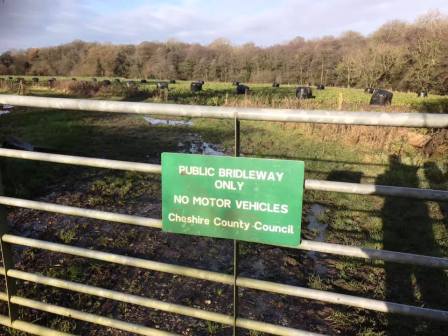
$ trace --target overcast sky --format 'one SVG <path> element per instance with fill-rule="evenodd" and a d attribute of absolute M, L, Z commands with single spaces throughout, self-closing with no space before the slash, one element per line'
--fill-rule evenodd
<path fill-rule="evenodd" d="M 348 30 L 354 30 L 367 35 L 386 22 L 395 19 L 410 21 L 434 9 L 448 15 L 448 0 L 242 0 L 116 0 L 0 0 L 0 50 L 56 45 L 78 39 L 89 41 L 120 43 L 138 43 L 142 41 L 163 41 L 172 38 L 187 42 L 209 43 L 218 37 L 224 37 L 237 44 L 252 42 L 264 46 L 287 41 L 297 36 L 309 38 L 331 35 L 337 35 Z"/>

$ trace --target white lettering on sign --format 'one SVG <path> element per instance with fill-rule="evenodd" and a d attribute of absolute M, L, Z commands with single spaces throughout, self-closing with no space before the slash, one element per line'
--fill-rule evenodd
<path fill-rule="evenodd" d="M 213 225 L 219 227 L 230 229 L 239 229 L 244 231 L 248 231 L 252 227 L 258 231 L 270 232 L 274 233 L 287 234 L 294 234 L 294 226 L 292 225 L 282 226 L 269 224 L 265 224 L 259 221 L 257 221 L 252 224 L 250 222 L 246 222 L 242 220 L 232 220 L 224 219 L 216 216 L 213 220 Z M 210 220 L 204 217 L 192 215 L 193 216 L 186 216 L 180 215 L 176 213 L 169 213 L 168 218 L 170 221 L 184 224 L 201 225 L 210 225 Z"/>
<path fill-rule="evenodd" d="M 212 167 L 206 167 L 188 166 L 180 165 L 178 170 L 179 174 L 179 175 L 183 175 L 204 176 L 208 176 L 213 177 L 215 174 L 215 169 Z"/>
<path fill-rule="evenodd" d="M 264 224 L 259 221 L 256 221 L 253 226 L 256 229 L 254 230 L 269 232 L 281 233 L 290 234 L 294 234 L 294 226 L 292 225 L 284 226 L 274 225 Z"/>
<path fill-rule="evenodd" d="M 218 198 L 206 197 L 195 196 L 194 195 L 192 204 L 207 207 L 229 208 L 231 207 L 231 200 Z"/>
<path fill-rule="evenodd" d="M 169 213 L 168 215 L 168 219 L 173 222 L 181 223 L 186 224 L 190 224 L 209 225 L 210 223 L 210 219 L 199 216 L 187 216 L 179 215 L 175 213 Z"/>
<path fill-rule="evenodd" d="M 236 181 L 232 181 L 216 180 L 214 184 L 214 187 L 217 189 L 222 189 L 229 190 L 240 191 L 243 189 L 244 183 L 245 182 Z"/>
<path fill-rule="evenodd" d="M 254 180 L 267 181 L 278 182 L 282 182 L 284 176 L 284 172 L 273 171 L 257 170 L 234 169 L 228 168 L 219 168 L 217 176 L 221 178 L 239 179 Z M 214 177 L 216 173 L 215 168 L 211 167 L 190 166 L 184 165 L 178 165 L 178 171 L 179 175 L 198 176 L 203 176 Z"/>
<path fill-rule="evenodd" d="M 274 204 L 264 202 L 250 201 L 239 200 L 235 200 L 237 209 L 256 211 L 274 213 L 278 213 L 287 214 L 288 212 L 288 205 L 286 204 L 278 204 L 274 203 Z"/>
<path fill-rule="evenodd" d="M 174 203 L 177 204 L 188 204 L 189 202 L 189 197 L 184 195 L 174 195 Z"/>
<path fill-rule="evenodd" d="M 277 182 L 281 182 L 283 178 L 284 174 L 283 172 L 274 172 L 254 170 L 233 169 L 225 168 L 220 168 L 218 173 L 219 177 L 255 180 L 270 181 Z"/>
<path fill-rule="evenodd" d="M 250 223 L 242 221 L 243 220 L 228 220 L 222 219 L 218 217 L 214 217 L 213 224 L 216 226 L 231 228 L 235 228 L 240 229 L 246 231 L 250 228 Z"/>

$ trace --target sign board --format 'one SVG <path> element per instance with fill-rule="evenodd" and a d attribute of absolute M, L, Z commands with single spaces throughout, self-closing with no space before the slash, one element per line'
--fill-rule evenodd
<path fill-rule="evenodd" d="M 241 240 L 283 246 L 298 246 L 300 242 L 300 234 L 304 178 L 304 163 L 300 161 L 249 158 L 169 153 L 162 153 L 162 208 L 163 230 L 169 232 Z"/>

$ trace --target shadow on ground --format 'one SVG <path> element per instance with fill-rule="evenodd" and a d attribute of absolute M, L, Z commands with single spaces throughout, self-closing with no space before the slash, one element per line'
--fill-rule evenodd
<path fill-rule="evenodd" d="M 435 237 L 435 223 L 429 216 L 428 204 L 424 201 L 392 197 L 385 197 L 381 215 L 383 223 L 383 231 L 384 235 L 383 244 L 385 250 L 389 250 L 435 256 L 443 256 Z M 448 301 L 448 276 L 442 269 L 416 267 L 385 262 L 385 293 L 387 301 L 401 303 L 416 306 L 439 309 L 445 309 Z M 396 335 L 399 329 L 401 334 L 414 335 L 427 334 L 442 335 L 446 332 L 447 323 L 439 323 L 419 318 L 399 318 L 391 314 L 389 318 L 387 335 Z M 391 155 L 388 170 L 377 178 L 376 184 L 387 185 L 396 185 L 410 187 L 420 187 L 417 168 L 401 163 L 399 157 Z M 426 164 L 425 169 L 426 176 L 433 187 L 435 183 L 434 178 L 443 174 L 434 164 Z M 441 203 L 438 205 L 446 210 L 446 204 Z M 445 213 L 444 221 L 448 220 Z"/>

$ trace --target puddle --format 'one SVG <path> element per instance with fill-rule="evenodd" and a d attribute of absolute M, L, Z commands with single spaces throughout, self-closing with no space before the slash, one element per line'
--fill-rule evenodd
<path fill-rule="evenodd" d="M 185 140 L 177 144 L 178 148 L 179 148 L 180 152 L 184 153 L 199 154 L 208 155 L 223 156 L 225 155 L 224 151 L 220 147 L 220 146 L 215 144 L 203 141 L 200 135 L 192 133 L 185 136 Z"/>
<path fill-rule="evenodd" d="M 225 155 L 223 151 L 217 145 L 203 141 L 200 135 L 196 134 L 188 134 L 184 142 L 179 142 L 177 146 L 184 153 L 199 154 L 221 156 Z M 148 122 L 151 125 L 157 126 L 161 125 L 174 126 L 192 126 L 194 121 L 188 120 L 179 120 L 161 119 L 149 117 L 144 117 L 144 120 Z"/>
<path fill-rule="evenodd" d="M 198 140 L 194 140 L 194 141 L 184 143 L 180 142 L 176 145 L 181 149 L 183 153 L 199 154 L 210 155 L 216 155 L 220 156 L 225 155 L 218 147 L 218 146 L 207 142 Z"/>
<path fill-rule="evenodd" d="M 0 115 L 7 114 L 11 112 L 11 111 L 14 107 L 15 106 L 5 104 L 0 106 L 3 107 L 0 110 Z"/>
<path fill-rule="evenodd" d="M 188 120 L 176 120 L 164 119 L 160 119 L 149 117 L 144 117 L 145 120 L 150 124 L 156 126 L 162 125 L 175 126 L 192 126 L 193 124 L 193 122 Z"/>
<path fill-rule="evenodd" d="M 216 145 L 210 143 L 204 142 L 202 144 L 202 148 L 199 150 L 202 150 L 202 154 L 209 155 L 216 155 L 221 156 L 225 154 L 223 152 L 218 150 Z"/>
<path fill-rule="evenodd" d="M 326 239 L 325 238 L 326 231 L 328 227 L 328 224 L 320 222 L 319 218 L 325 213 L 326 208 L 319 204 L 313 204 L 310 209 L 307 215 L 307 223 L 308 221 L 307 229 L 317 236 L 312 240 L 322 242 Z M 328 270 L 325 266 L 321 264 L 322 258 L 318 258 L 315 251 L 311 251 L 307 253 L 308 257 L 314 261 L 315 270 L 318 275 L 322 275 L 326 274 Z"/>
<path fill-rule="evenodd" d="M 307 216 L 308 225 L 307 226 L 308 229 L 317 234 L 315 239 L 314 237 L 315 242 L 316 241 L 324 241 L 325 239 L 325 233 L 328 226 L 328 224 L 322 223 L 319 221 L 319 217 L 321 217 L 325 212 L 326 208 L 319 204 L 313 204 L 311 207 Z"/>

